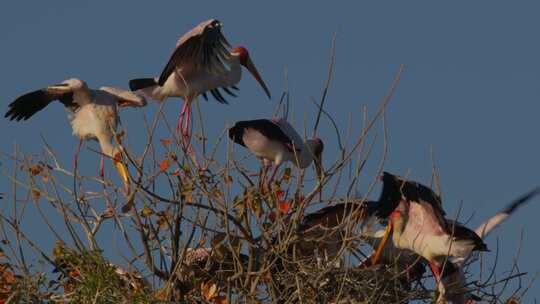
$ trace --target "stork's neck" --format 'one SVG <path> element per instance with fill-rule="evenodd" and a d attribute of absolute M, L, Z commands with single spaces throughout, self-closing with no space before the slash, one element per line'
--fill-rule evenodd
<path fill-rule="evenodd" d="M 298 157 L 299 166 L 302 168 L 306 168 L 310 165 L 314 158 L 315 145 L 315 141 L 310 139 L 309 139 L 305 141 L 304 146 L 304 147 L 299 154 Z"/>
<path fill-rule="evenodd" d="M 84 87 L 74 90 L 73 91 L 73 98 L 80 106 L 91 103 L 93 98 L 93 92 L 90 90 L 85 86 L 82 86 Z"/>
<path fill-rule="evenodd" d="M 119 151 L 118 148 L 113 145 L 112 141 L 112 137 L 108 136 L 104 134 L 99 134 L 97 137 L 99 143 L 103 154 L 112 158 L 113 158 L 115 154 Z"/>

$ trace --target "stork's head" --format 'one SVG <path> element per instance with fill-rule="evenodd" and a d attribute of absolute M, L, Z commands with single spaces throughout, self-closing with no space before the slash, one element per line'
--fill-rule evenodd
<path fill-rule="evenodd" d="M 322 165 L 322 155 L 324 148 L 324 144 L 323 142 L 320 138 L 316 137 L 308 141 L 309 147 L 312 153 L 313 153 L 313 157 L 316 170 L 316 173 L 319 179 L 319 181 L 322 177 L 323 170 Z"/>
<path fill-rule="evenodd" d="M 270 92 L 251 59 L 249 53 L 245 47 L 240 46 L 232 49 L 231 56 L 236 57 L 239 59 L 240 64 L 248 69 L 248 70 L 262 87 L 268 97 L 271 98 Z"/>
<path fill-rule="evenodd" d="M 75 78 L 70 78 L 58 84 L 47 87 L 50 92 L 62 94 L 68 92 L 87 88 L 87 86 L 85 82 L 79 79 Z"/>

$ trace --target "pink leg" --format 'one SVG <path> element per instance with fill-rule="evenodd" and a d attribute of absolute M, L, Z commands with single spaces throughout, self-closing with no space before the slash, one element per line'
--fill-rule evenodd
<path fill-rule="evenodd" d="M 439 266 L 435 263 L 431 261 L 429 261 L 429 266 L 432 272 L 435 277 L 437 283 L 441 282 L 440 281 L 440 275 L 441 275 Z"/>
<path fill-rule="evenodd" d="M 100 157 L 100 165 L 99 174 L 102 180 L 103 178 L 104 180 L 104 157 L 102 154 Z"/>
<path fill-rule="evenodd" d="M 184 118 L 186 111 L 187 107 L 187 103 L 185 101 L 184 103 L 181 112 L 179 116 L 178 122 L 177 125 L 177 132 L 182 129 L 182 124 L 184 120 Z"/>
<path fill-rule="evenodd" d="M 80 151 L 82 145 L 84 140 L 85 139 L 81 138 L 78 145 L 77 146 L 75 154 L 73 160 L 73 167 L 76 169 L 78 166 L 78 158 Z"/>
<path fill-rule="evenodd" d="M 190 143 L 190 126 L 191 108 L 189 105 L 188 108 L 186 110 L 186 119 L 184 120 L 184 124 L 182 130 L 182 134 L 184 139 L 188 146 Z"/>
<path fill-rule="evenodd" d="M 271 182 L 272 184 L 274 177 L 275 179 L 275 175 L 276 175 L 278 170 L 281 165 L 281 163 L 275 166 L 272 174 L 268 182 L 269 185 L 271 185 Z"/>

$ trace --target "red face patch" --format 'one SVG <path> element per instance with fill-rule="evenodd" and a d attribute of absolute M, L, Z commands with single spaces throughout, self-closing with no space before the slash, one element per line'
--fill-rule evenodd
<path fill-rule="evenodd" d="M 246 48 L 241 46 L 237 47 L 236 46 L 233 50 L 232 48 L 232 53 L 237 53 L 239 57 L 240 61 L 240 62 L 242 65 L 246 65 L 249 57 L 249 54 Z"/>

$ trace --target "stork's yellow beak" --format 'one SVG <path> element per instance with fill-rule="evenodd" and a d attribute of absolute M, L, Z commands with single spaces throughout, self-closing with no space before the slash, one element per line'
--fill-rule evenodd
<path fill-rule="evenodd" d="M 371 265 L 374 265 L 378 263 L 380 259 L 383 250 L 386 243 L 387 242 L 392 230 L 392 223 L 393 222 L 389 221 L 382 239 L 378 247 L 373 256 L 371 261 Z"/>
<path fill-rule="evenodd" d="M 127 193 L 131 192 L 130 191 L 130 186 L 129 175 L 127 167 L 123 163 L 121 160 L 121 153 L 119 152 L 114 156 L 113 161 L 113 163 L 115 166 L 124 184 L 124 187 Z"/>

